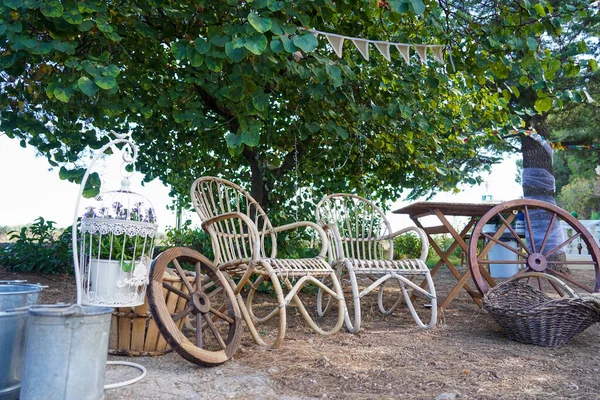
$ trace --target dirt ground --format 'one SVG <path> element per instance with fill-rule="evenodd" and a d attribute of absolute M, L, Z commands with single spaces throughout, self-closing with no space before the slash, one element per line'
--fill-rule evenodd
<path fill-rule="evenodd" d="M 391 316 L 383 317 L 377 312 L 376 293 L 364 298 L 363 328 L 359 334 L 351 334 L 343 330 L 333 336 L 323 337 L 312 333 L 291 306 L 288 312 L 288 333 L 281 349 L 265 350 L 256 346 L 246 330 L 243 335 L 242 346 L 231 360 L 218 367 L 216 374 L 206 376 L 207 369 L 186 362 L 173 353 L 161 357 L 165 371 L 176 364 L 203 379 L 213 380 L 224 374 L 246 379 L 253 373 L 269 378 L 269 390 L 252 391 L 252 381 L 238 392 L 231 392 L 227 386 L 217 386 L 210 398 L 269 398 L 306 399 L 312 398 L 393 399 L 408 398 L 423 399 L 600 399 L 600 328 L 597 323 L 561 348 L 547 348 L 513 342 L 505 338 L 491 317 L 481 309 L 463 291 L 442 316 L 437 327 L 429 331 L 417 328 L 405 306 L 399 307 Z M 0 279 L 25 279 L 32 284 L 38 282 L 48 286 L 42 293 L 41 302 L 73 301 L 75 297 L 73 277 L 12 274 L 0 268 Z M 113 395 L 107 394 L 106 398 L 209 398 L 191 390 L 188 394 L 172 396 L 123 391 Z M 439 297 L 447 295 L 457 280 L 443 269 L 434 279 Z M 161 371 L 153 371 L 159 381 Z"/>

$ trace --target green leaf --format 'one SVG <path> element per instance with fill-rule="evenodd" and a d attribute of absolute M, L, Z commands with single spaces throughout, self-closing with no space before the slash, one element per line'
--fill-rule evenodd
<path fill-rule="evenodd" d="M 52 51 L 53 47 L 51 43 L 48 43 L 38 42 L 38 45 L 31 51 L 33 55 L 34 54 L 41 55 L 46 54 Z"/>
<path fill-rule="evenodd" d="M 543 5 L 539 3 L 535 4 L 534 7 L 535 11 L 536 9 L 537 15 L 542 17 L 546 15 L 546 13 Z"/>
<path fill-rule="evenodd" d="M 78 30 L 82 32 L 85 32 L 91 30 L 94 26 L 94 22 L 90 20 L 85 20 L 78 26 Z"/>
<path fill-rule="evenodd" d="M 226 143 L 229 148 L 235 148 L 241 145 L 242 143 L 241 138 L 237 135 L 231 132 L 228 132 L 226 136 Z"/>
<path fill-rule="evenodd" d="M 108 90 L 113 88 L 117 85 L 115 77 L 110 75 L 108 76 L 99 76 L 95 77 L 94 81 L 101 89 Z"/>
<path fill-rule="evenodd" d="M 89 175 L 87 181 L 84 186 L 84 189 L 82 195 L 86 198 L 92 198 L 98 195 L 100 192 L 101 181 L 98 172 L 94 172 Z"/>
<path fill-rule="evenodd" d="M 70 8 L 72 9 L 64 10 L 64 11 L 62 16 L 66 22 L 67 22 L 72 25 L 78 25 L 82 23 L 83 23 L 83 17 L 77 8 Z"/>
<path fill-rule="evenodd" d="M 261 91 L 260 91 L 252 97 L 252 101 L 253 105 L 258 111 L 262 112 L 266 112 L 268 110 L 270 95 L 266 94 Z"/>
<path fill-rule="evenodd" d="M 537 112 L 540 113 L 547 111 L 549 111 L 552 107 L 552 99 L 548 97 L 542 97 L 544 98 L 539 98 L 535 103 L 534 107 Z"/>
<path fill-rule="evenodd" d="M 172 44 L 171 48 L 171 52 L 174 56 L 176 59 L 180 61 L 185 59 L 187 55 L 187 45 L 188 45 L 187 41 L 183 40 L 180 40 Z"/>
<path fill-rule="evenodd" d="M 326 71 L 329 77 L 330 82 L 331 82 L 334 87 L 339 87 L 342 85 L 343 81 L 341 74 L 341 70 L 338 66 L 334 65 L 327 65 L 326 67 Z"/>
<path fill-rule="evenodd" d="M 21 6 L 23 2 L 22 0 L 4 0 L 3 3 L 6 7 L 8 7 L 13 10 L 18 10 L 19 6 Z"/>
<path fill-rule="evenodd" d="M 318 45 L 318 41 L 312 33 L 306 33 L 306 34 L 295 36 L 293 39 L 293 43 L 305 52 L 311 52 L 316 49 Z"/>
<path fill-rule="evenodd" d="M 121 72 L 119 68 L 115 65 L 112 64 L 102 69 L 102 75 L 117 77 L 120 73 Z"/>
<path fill-rule="evenodd" d="M 228 57 L 235 63 L 237 63 L 244 59 L 245 55 L 246 57 L 246 52 L 245 48 L 235 48 L 233 42 L 228 42 L 225 46 L 225 51 Z"/>
<path fill-rule="evenodd" d="M 30 38 L 22 37 L 20 39 L 21 44 L 27 48 L 29 49 L 33 48 L 37 45 L 38 41 L 34 38 Z"/>
<path fill-rule="evenodd" d="M 207 57 L 205 60 L 205 64 L 209 69 L 210 70 L 214 72 L 219 72 L 222 70 L 223 66 L 223 60 L 218 58 L 211 57 Z"/>
<path fill-rule="evenodd" d="M 270 30 L 272 26 L 272 23 L 270 18 L 262 18 L 258 16 L 258 15 L 254 13 L 250 13 L 248 16 L 248 20 L 251 25 L 257 32 L 262 33 L 266 32 Z"/>
<path fill-rule="evenodd" d="M 41 13 L 46 17 L 50 18 L 54 18 L 59 17 L 63 15 L 64 9 L 61 3 L 57 0 L 53 0 L 48 2 L 41 5 L 40 8 Z"/>
<path fill-rule="evenodd" d="M 527 46 L 528 46 L 530 50 L 534 51 L 536 50 L 538 46 L 538 42 L 535 37 L 528 37 L 527 40 Z"/>
<path fill-rule="evenodd" d="M 319 131 L 320 129 L 320 125 L 317 123 L 305 123 L 305 126 L 308 131 L 313 134 Z"/>
<path fill-rule="evenodd" d="M 7 28 L 7 25 L 2 23 L 0 23 L 0 35 L 2 35 L 6 32 Z"/>
<path fill-rule="evenodd" d="M 280 36 L 279 38 L 281 41 L 286 52 L 291 53 L 295 53 L 293 52 L 297 51 L 297 48 L 289 38 L 285 36 Z"/>
<path fill-rule="evenodd" d="M 422 14 L 425 10 L 425 5 L 422 0 L 410 0 L 413 10 L 416 15 L 418 15 Z"/>
<path fill-rule="evenodd" d="M 60 101 L 66 103 L 68 102 L 73 94 L 73 89 L 69 87 L 65 88 L 55 88 L 54 92 L 54 96 Z"/>
<path fill-rule="evenodd" d="M 283 51 L 283 46 L 280 40 L 274 39 L 270 42 L 270 47 L 273 52 L 275 53 L 279 53 Z"/>
<path fill-rule="evenodd" d="M 195 43 L 195 47 L 197 51 L 199 54 L 203 54 L 207 53 L 210 48 L 210 43 L 203 38 L 201 37 L 200 37 L 196 39 Z"/>
<path fill-rule="evenodd" d="M 81 76 L 83 77 L 80 77 L 77 83 L 78 88 L 85 94 L 89 97 L 93 97 L 96 93 L 98 89 L 98 86 L 86 76 Z"/>
<path fill-rule="evenodd" d="M 346 139 L 350 136 L 349 135 L 346 129 L 340 126 L 336 126 L 335 131 L 336 129 L 336 132 L 341 138 L 345 140 Z"/>
<path fill-rule="evenodd" d="M 244 42 L 244 47 L 254 54 L 259 55 L 263 53 L 266 48 L 267 44 L 267 39 L 265 35 L 261 34 L 257 34 L 246 38 Z"/>
<path fill-rule="evenodd" d="M 215 35 L 210 38 L 211 43 L 218 47 L 224 47 L 225 45 L 229 40 L 229 36 L 225 35 Z"/>

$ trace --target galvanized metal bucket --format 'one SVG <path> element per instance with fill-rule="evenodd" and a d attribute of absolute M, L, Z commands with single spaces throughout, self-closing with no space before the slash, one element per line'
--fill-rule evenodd
<path fill-rule="evenodd" d="M 4 311 L 27 306 L 37 304 L 39 298 L 39 294 L 42 290 L 42 286 L 38 284 L 28 284 L 21 281 L 2 281 L 0 284 L 0 311 Z"/>
<path fill-rule="evenodd" d="M 36 399 L 61 399 L 94 400 L 103 398 L 103 394 L 112 308 L 107 307 L 73 305 L 60 307 L 35 307 L 29 310 L 28 332 L 25 349 L 25 361 L 22 380 L 21 400 Z"/>
<path fill-rule="evenodd" d="M 23 281 L 1 281 L 0 286 L 0 400 L 10 400 L 17 399 L 19 395 L 23 365 L 28 313 L 27 310 L 13 310 L 37 304 L 42 287 L 39 285 L 27 284 Z"/>

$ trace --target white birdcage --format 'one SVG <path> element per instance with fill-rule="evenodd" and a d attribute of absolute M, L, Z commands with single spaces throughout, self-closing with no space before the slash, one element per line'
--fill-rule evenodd
<path fill-rule="evenodd" d="M 150 201 L 145 197 L 130 190 L 130 180 L 124 176 L 120 189 L 104 192 L 97 196 L 93 204 L 86 207 L 80 223 L 79 232 L 79 246 L 76 245 L 75 224 L 74 229 L 74 252 L 80 252 L 77 261 L 82 292 L 78 294 L 78 302 L 87 305 L 101 305 L 113 307 L 132 307 L 144 304 L 155 235 L 157 230 L 155 212 Z M 137 156 L 137 150 L 129 139 L 121 138 L 110 143 L 101 150 L 100 155 L 111 145 L 120 142 L 127 142 L 127 147 L 133 151 L 132 158 L 124 148 L 123 157 L 125 163 L 132 163 Z M 99 156 L 95 157 L 82 182 L 81 194 L 92 165 Z"/>

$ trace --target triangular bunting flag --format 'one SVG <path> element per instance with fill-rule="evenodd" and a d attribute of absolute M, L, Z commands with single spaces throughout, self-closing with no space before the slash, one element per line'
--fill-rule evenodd
<path fill-rule="evenodd" d="M 396 44 L 395 46 L 398 50 L 407 64 L 410 64 L 410 46 L 406 45 L 404 45 Z"/>
<path fill-rule="evenodd" d="M 427 64 L 427 53 L 426 55 L 427 47 L 425 46 L 421 46 L 418 45 L 414 46 L 417 53 L 422 63 Z"/>
<path fill-rule="evenodd" d="M 369 61 L 368 41 L 361 39 L 351 38 L 352 41 L 356 47 L 365 59 L 367 61 Z"/>
<path fill-rule="evenodd" d="M 389 62 L 390 60 L 390 54 L 389 47 L 390 43 L 388 42 L 374 42 L 374 43 L 376 47 L 384 58 Z"/>
<path fill-rule="evenodd" d="M 344 37 L 337 35 L 332 35 L 326 34 L 327 39 L 329 43 L 332 47 L 334 51 L 339 58 L 342 58 L 342 50 L 344 39 Z"/>
<path fill-rule="evenodd" d="M 436 60 L 443 64 L 445 63 L 442 50 L 443 50 L 443 46 L 431 46 L 431 50 L 433 55 Z"/>

